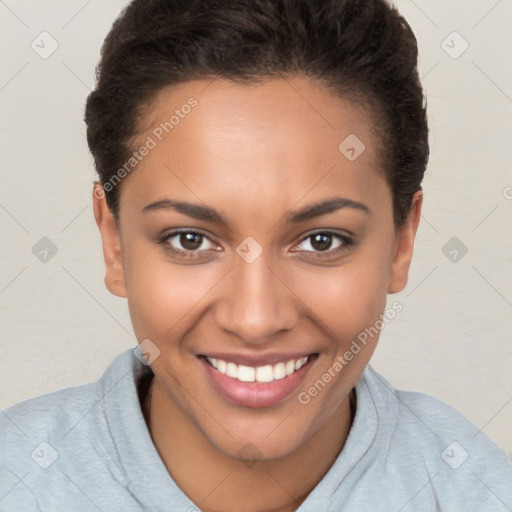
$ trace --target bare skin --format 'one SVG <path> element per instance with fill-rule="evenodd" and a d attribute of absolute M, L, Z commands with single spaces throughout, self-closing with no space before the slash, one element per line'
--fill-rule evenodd
<path fill-rule="evenodd" d="M 297 76 L 289 80 L 277 79 L 250 86 L 222 80 L 189 82 L 161 91 L 143 121 L 137 148 L 156 127 L 193 96 L 199 103 L 138 165 L 121 185 L 119 226 L 99 193 L 94 195 L 95 217 L 102 236 L 108 290 L 127 299 L 134 330 L 139 342 L 149 338 L 161 351 L 151 366 L 155 375 L 147 399 L 147 419 L 152 438 L 171 476 L 203 512 L 286 512 L 296 510 L 333 464 L 348 436 L 353 416 L 350 400 L 354 386 L 369 361 L 377 342 L 377 335 L 306 405 L 297 399 L 325 374 L 364 329 L 375 324 L 385 310 L 387 295 L 405 288 L 423 196 L 417 191 L 406 223 L 399 229 L 394 227 L 391 191 L 381 171 L 371 121 L 363 107 L 337 97 L 315 82 Z M 245 407 L 230 402 L 212 386 L 200 356 L 216 352 L 261 356 L 294 353 L 317 354 L 300 387 L 280 402 L 268 407 Z M 170 207 L 143 209 L 164 198 L 214 208 L 226 221 L 196 218 Z M 288 217 L 303 209 L 337 197 L 365 205 L 356 207 L 350 204 L 294 223 Z M 340 142 L 355 133 L 367 148 L 355 161 L 349 161 L 338 149 Z M 235 250 L 249 235 L 263 248 L 260 256 L 249 264 Z M 199 229 L 204 236 L 188 238 L 171 233 L 177 229 Z M 319 231 L 328 238 L 315 239 Z"/>

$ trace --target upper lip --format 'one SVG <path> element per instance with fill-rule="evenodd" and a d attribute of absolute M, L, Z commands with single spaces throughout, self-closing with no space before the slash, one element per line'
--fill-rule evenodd
<path fill-rule="evenodd" d="M 228 362 L 232 362 L 238 365 L 252 366 L 256 367 L 268 365 L 274 365 L 282 362 L 285 363 L 291 360 L 298 360 L 304 357 L 308 357 L 316 353 L 313 352 L 299 352 L 279 353 L 257 354 L 229 353 L 221 352 L 210 352 L 207 354 L 199 354 L 212 359 L 219 359 Z"/>

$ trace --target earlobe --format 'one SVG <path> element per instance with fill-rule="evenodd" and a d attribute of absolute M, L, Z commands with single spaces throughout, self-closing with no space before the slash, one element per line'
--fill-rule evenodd
<path fill-rule="evenodd" d="M 105 265 L 105 283 L 108 290 L 114 295 L 125 298 L 127 298 L 122 257 L 122 250 L 119 229 L 118 225 L 110 209 L 107 204 L 103 188 L 100 183 L 95 182 L 93 189 L 93 207 L 95 219 L 101 235 Z"/>
<path fill-rule="evenodd" d="M 423 195 L 422 191 L 418 191 L 414 195 L 411 202 L 411 207 L 407 218 L 403 226 L 399 228 L 395 245 L 396 251 L 392 265 L 390 280 L 388 288 L 388 293 L 392 294 L 397 293 L 403 290 L 407 284 L 408 279 L 408 275 L 412 257 L 415 238 L 421 214 Z"/>

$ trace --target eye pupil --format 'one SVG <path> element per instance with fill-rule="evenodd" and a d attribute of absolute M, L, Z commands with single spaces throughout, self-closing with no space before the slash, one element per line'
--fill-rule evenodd
<path fill-rule="evenodd" d="M 320 251 L 328 250 L 332 243 L 332 237 L 331 235 L 319 233 L 320 234 L 313 235 L 312 238 L 311 244 L 314 249 Z"/>
<path fill-rule="evenodd" d="M 201 246 L 202 240 L 202 235 L 197 234 L 193 233 L 182 233 L 180 236 L 180 242 L 182 246 L 186 249 L 190 250 L 194 250 Z"/>

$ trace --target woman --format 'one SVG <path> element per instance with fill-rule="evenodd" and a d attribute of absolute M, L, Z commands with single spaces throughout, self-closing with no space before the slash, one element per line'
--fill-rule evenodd
<path fill-rule="evenodd" d="M 116 21 L 103 47 L 97 83 L 85 106 L 88 140 L 100 179 L 93 189 L 94 215 L 102 237 L 107 287 L 115 295 L 127 298 L 138 349 L 120 354 L 97 382 L 24 401 L 7 410 L 2 420 L 2 510 L 134 510 L 214 512 L 503 510 L 512 509 L 512 465 L 504 453 L 453 408 L 423 394 L 398 391 L 368 366 L 382 327 L 402 310 L 399 302 L 386 306 L 387 296 L 405 289 L 422 202 L 421 184 L 428 158 L 428 133 L 424 98 L 417 74 L 417 44 L 409 26 L 385 0 L 202 0 L 133 0 Z"/>

